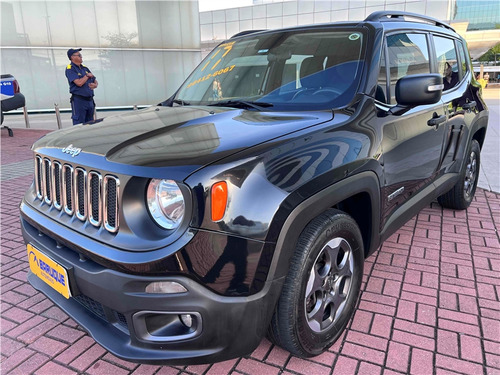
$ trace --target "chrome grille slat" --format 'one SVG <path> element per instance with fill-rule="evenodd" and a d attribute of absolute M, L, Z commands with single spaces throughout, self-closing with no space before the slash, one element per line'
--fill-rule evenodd
<path fill-rule="evenodd" d="M 73 206 L 74 199 L 73 190 L 73 175 L 74 171 L 72 166 L 65 164 L 63 167 L 63 194 L 64 208 L 65 212 L 69 215 L 73 215 L 74 211 Z"/>
<path fill-rule="evenodd" d="M 37 198 L 41 200 L 43 199 L 42 177 L 42 159 L 38 154 L 35 158 L 35 186 Z"/>
<path fill-rule="evenodd" d="M 113 233 L 117 231 L 119 226 L 118 219 L 119 217 L 118 212 L 119 206 L 118 202 L 119 190 L 120 184 L 118 178 L 108 175 L 104 177 L 104 186 L 103 219 L 106 230 Z"/>
<path fill-rule="evenodd" d="M 87 189 L 88 193 L 88 210 L 89 222 L 93 225 L 99 227 L 101 224 L 102 190 L 101 192 L 102 183 L 102 179 L 101 175 L 96 172 L 91 171 L 88 176 L 88 185 Z"/>
<path fill-rule="evenodd" d="M 84 222 L 87 218 L 87 211 L 88 203 L 86 191 L 87 179 L 87 172 L 82 168 L 79 167 L 75 169 L 74 179 L 75 195 L 75 210 L 77 218 Z"/>
<path fill-rule="evenodd" d="M 57 161 L 52 162 L 52 190 L 53 204 L 56 209 L 61 210 L 63 205 L 62 202 L 62 197 L 61 193 L 62 189 L 62 177 L 61 179 L 62 168 L 61 164 Z"/>
<path fill-rule="evenodd" d="M 77 167 L 35 154 L 35 192 L 38 199 L 71 216 L 75 216 L 83 222 L 87 221 L 97 228 L 103 227 L 107 232 L 116 233 L 119 228 L 119 197 L 120 179 L 111 175 L 104 175 L 94 170 L 87 172 L 84 167 Z"/>
<path fill-rule="evenodd" d="M 45 203 L 49 204 L 49 206 L 52 202 L 51 195 L 51 161 L 48 159 L 46 157 L 43 161 L 42 175 L 43 193 Z"/>

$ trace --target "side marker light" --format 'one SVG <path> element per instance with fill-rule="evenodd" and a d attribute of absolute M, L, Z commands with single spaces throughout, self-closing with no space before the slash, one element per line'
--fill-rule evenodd
<path fill-rule="evenodd" d="M 227 204 L 228 195 L 228 191 L 226 182 L 218 182 L 212 186 L 211 193 L 211 213 L 212 221 L 216 222 L 221 220 L 224 216 Z"/>

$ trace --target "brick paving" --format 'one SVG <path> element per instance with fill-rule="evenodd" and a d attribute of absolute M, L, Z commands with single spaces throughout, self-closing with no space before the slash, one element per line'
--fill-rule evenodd
<path fill-rule="evenodd" d="M 140 365 L 122 361 L 100 347 L 72 320 L 26 282 L 27 267 L 26 252 L 19 227 L 18 206 L 32 179 L 31 173 L 1 180 L 1 329 L 0 369 L 2 374 L 155 374 L 159 375 L 176 374 L 388 374 L 500 374 L 500 246 L 498 230 L 500 226 L 500 195 L 478 189 L 474 202 L 467 211 L 444 210 L 435 202 L 422 211 L 382 245 L 380 250 L 366 260 L 362 293 L 358 308 L 345 333 L 329 351 L 317 357 L 305 360 L 294 357 L 265 339 L 249 357 L 208 365 L 177 367 Z M 32 160 L 30 145 L 47 131 L 16 129 L 14 138 L 8 138 L 6 130 L 1 133 L 2 172 L 11 164 Z"/>

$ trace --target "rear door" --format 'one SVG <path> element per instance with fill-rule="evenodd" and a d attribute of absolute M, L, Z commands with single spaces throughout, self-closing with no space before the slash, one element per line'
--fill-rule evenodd
<path fill-rule="evenodd" d="M 477 113 L 477 107 L 480 103 L 474 100 L 474 89 L 471 85 L 471 74 L 464 47 L 461 41 L 442 35 L 434 35 L 432 37 L 433 47 L 436 58 L 437 70 L 443 77 L 444 88 L 442 98 L 447 113 L 448 121 L 443 127 L 444 131 L 443 145 L 440 166 L 440 172 L 457 171 L 454 164 L 457 159 L 458 144 L 467 139 L 466 135 Z"/>

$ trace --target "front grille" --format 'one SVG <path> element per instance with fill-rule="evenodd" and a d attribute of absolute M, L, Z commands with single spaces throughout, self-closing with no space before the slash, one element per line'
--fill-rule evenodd
<path fill-rule="evenodd" d="M 77 217 L 81 221 L 88 221 L 96 227 L 100 227 L 104 224 L 105 229 L 112 233 L 118 232 L 118 215 L 119 179 L 111 175 L 102 176 L 99 172 L 92 170 L 88 172 L 83 167 L 76 167 L 36 155 L 35 160 L 35 186 L 37 198 L 59 210 L 63 209 L 66 214 Z"/>
<path fill-rule="evenodd" d="M 117 323 L 127 331 L 128 331 L 128 326 L 126 318 L 122 313 L 116 311 L 106 307 L 99 302 L 94 300 L 86 295 L 80 294 L 72 298 L 79 303 L 89 311 L 103 320 L 112 323 Z M 109 312 L 106 315 L 106 309 Z M 107 316 L 111 316 L 110 320 Z"/>
<path fill-rule="evenodd" d="M 99 302 L 96 301 L 89 297 L 82 294 L 72 297 L 88 310 L 99 317 L 105 320 L 106 320 L 106 316 L 103 305 Z"/>
<path fill-rule="evenodd" d="M 114 311 L 115 318 L 120 325 L 125 328 L 128 328 L 126 317 L 122 314 L 116 311 Z"/>

